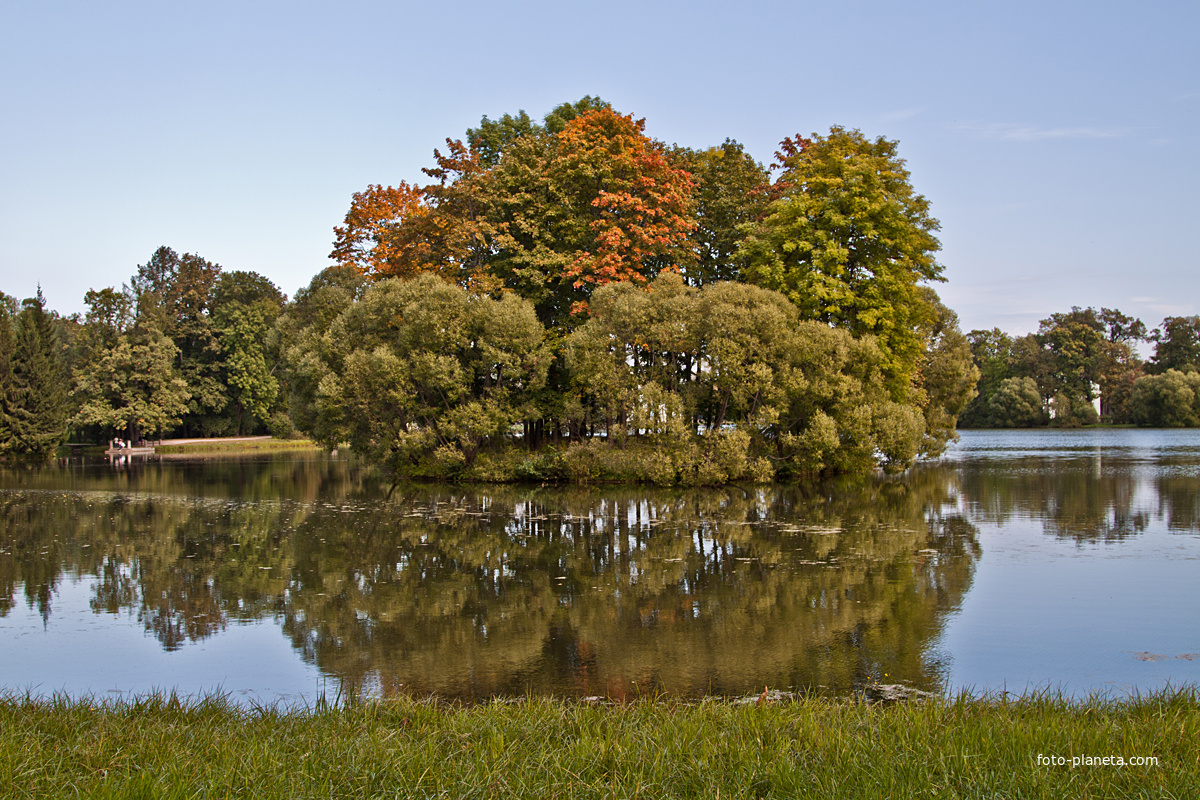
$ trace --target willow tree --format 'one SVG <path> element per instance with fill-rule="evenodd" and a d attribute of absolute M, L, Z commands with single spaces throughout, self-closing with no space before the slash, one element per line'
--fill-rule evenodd
<path fill-rule="evenodd" d="M 316 387 L 314 427 L 307 431 L 331 447 L 346 441 L 358 452 L 402 471 L 420 470 L 424 461 L 432 458 L 444 469 L 471 465 L 483 446 L 503 441 L 513 426 L 532 415 L 529 405 L 533 393 L 544 383 L 548 358 L 543 347 L 544 331 L 528 303 L 509 293 L 498 299 L 473 295 L 428 273 L 410 281 L 384 280 L 370 287 L 359 301 L 348 306 L 332 323 L 327 332 L 290 351 L 293 358 L 322 373 Z"/>
<path fill-rule="evenodd" d="M 590 319 L 568 337 L 567 363 L 579 394 L 604 420 L 610 442 L 619 445 L 628 435 L 650 434 L 660 445 L 699 438 L 701 443 L 735 439 L 743 452 L 738 460 L 747 472 L 764 473 L 753 464 L 765 459 L 779 475 L 869 471 L 880 459 L 890 468 L 906 467 L 920 452 L 926 425 L 919 407 L 893 401 L 884 380 L 882 356 L 872 336 L 857 337 L 819 322 L 801 320 L 797 308 L 780 293 L 734 282 L 719 282 L 699 288 L 685 286 L 679 274 L 667 273 L 655 280 L 647 293 L 626 282 L 600 288 L 593 299 Z"/>

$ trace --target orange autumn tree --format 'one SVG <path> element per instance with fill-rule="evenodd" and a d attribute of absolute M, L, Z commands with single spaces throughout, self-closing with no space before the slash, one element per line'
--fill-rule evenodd
<path fill-rule="evenodd" d="M 429 214 L 429 206 L 424 202 L 424 189 L 401 181 L 398 186 L 370 185 L 365 191 L 355 193 L 343 225 L 334 227 L 335 241 L 330 257 L 341 266 L 350 266 L 367 276 L 379 279 L 389 277 L 411 277 L 425 270 L 430 254 L 430 246 L 419 234 L 418 221 Z"/>
<path fill-rule="evenodd" d="M 436 166 L 422 170 L 435 181 L 427 186 L 372 187 L 355 195 L 344 225 L 336 228 L 334 259 L 374 278 L 407 277 L 429 270 L 458 285 L 489 293 L 506 288 L 533 302 L 543 323 L 566 331 L 576 325 L 595 286 L 626 281 L 644 286 L 663 270 L 678 269 L 696 258 L 686 239 L 695 227 L 692 198 L 694 183 L 689 172 L 674 161 L 667 147 L 644 134 L 644 121 L 617 113 L 597 98 L 564 105 L 547 114 L 547 125 L 515 131 L 485 154 L 473 137 L 470 145 L 447 138 L 445 154 L 435 149 Z"/>
<path fill-rule="evenodd" d="M 695 226 L 691 213 L 692 175 L 670 163 L 663 147 L 644 135 L 644 121 L 617 114 L 610 109 L 598 109 L 575 119 L 557 136 L 556 154 L 548 166 L 549 175 L 559 177 L 564 184 L 578 186 L 577 202 L 590 207 L 592 243 L 575 254 L 566 272 L 575 289 L 624 281 L 644 285 L 665 267 L 678 267 L 676 260 L 685 254 L 683 244 Z"/>
<path fill-rule="evenodd" d="M 491 293 L 499 287 L 489 270 L 489 259 L 493 250 L 492 241 L 495 230 L 492 220 L 495 203 L 491 171 L 483 166 L 480 151 L 475 147 L 447 138 L 445 155 L 438 149 L 433 150 L 436 167 L 421 169 L 424 173 L 437 181 L 423 188 L 432 212 L 414 223 L 414 235 L 420 236 L 428 243 L 430 251 L 430 268 L 450 282 L 483 293 Z"/>
<path fill-rule="evenodd" d="M 627 281 L 644 286 L 664 269 L 675 269 L 690 256 L 686 238 L 696 225 L 692 217 L 692 175 L 672 162 L 665 147 L 644 134 L 644 122 L 605 107 L 589 110 L 572 119 L 557 134 L 523 136 L 508 147 L 494 169 L 496 236 L 492 272 L 505 285 L 535 303 L 543 322 L 561 328 L 572 328 L 595 287 L 609 283 Z"/>

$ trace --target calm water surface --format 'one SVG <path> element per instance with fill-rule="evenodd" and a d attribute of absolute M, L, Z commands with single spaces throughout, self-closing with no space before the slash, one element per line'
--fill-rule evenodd
<path fill-rule="evenodd" d="M 119 467 L 99 460 L 0 474 L 0 689 L 114 696 L 173 689 L 185 694 L 221 691 L 248 702 L 312 703 L 319 695 L 404 693 L 466 699 L 532 693 L 564 696 L 739 695 L 770 687 L 844 694 L 874 681 L 905 682 L 925 689 L 1125 691 L 1200 682 L 1200 431 L 967 432 L 945 458 L 901 476 L 812 486 L 663 491 L 640 488 L 464 487 L 392 486 L 369 469 L 320 455 L 149 461 Z"/>

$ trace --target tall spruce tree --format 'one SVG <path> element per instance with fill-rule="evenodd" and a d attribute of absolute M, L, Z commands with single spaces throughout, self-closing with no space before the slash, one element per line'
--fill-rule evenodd
<path fill-rule="evenodd" d="M 68 419 L 67 381 L 60 344 L 52 316 L 46 309 L 44 296 L 39 286 L 36 297 L 25 300 L 16 325 L 13 359 L 14 406 L 11 418 L 13 437 L 12 453 L 34 460 L 45 460 L 51 457 L 66 438 Z"/>

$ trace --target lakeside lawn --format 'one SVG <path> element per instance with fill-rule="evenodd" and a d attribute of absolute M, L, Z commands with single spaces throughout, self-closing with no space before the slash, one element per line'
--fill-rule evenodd
<path fill-rule="evenodd" d="M 260 437 L 241 437 L 166 441 L 155 446 L 156 453 L 162 455 L 216 454 L 230 454 L 321 449 L 319 445 L 309 439 L 283 439 L 264 436 Z"/>
<path fill-rule="evenodd" d="M 223 697 L 186 702 L 160 696 L 116 703 L 10 697 L 0 699 L 0 797 L 231 797 L 730 798 L 892 798 L 925 797 L 986 798 L 1192 798 L 1200 781 L 1200 696 L 1194 688 L 1118 700 L 1071 701 L 1045 693 L 1014 699 L 942 699 L 924 703 L 886 705 L 808 698 L 764 704 L 645 702 L 609 706 L 536 699 L 462 707 L 403 699 L 296 710 L 274 708 L 240 709 Z"/>

